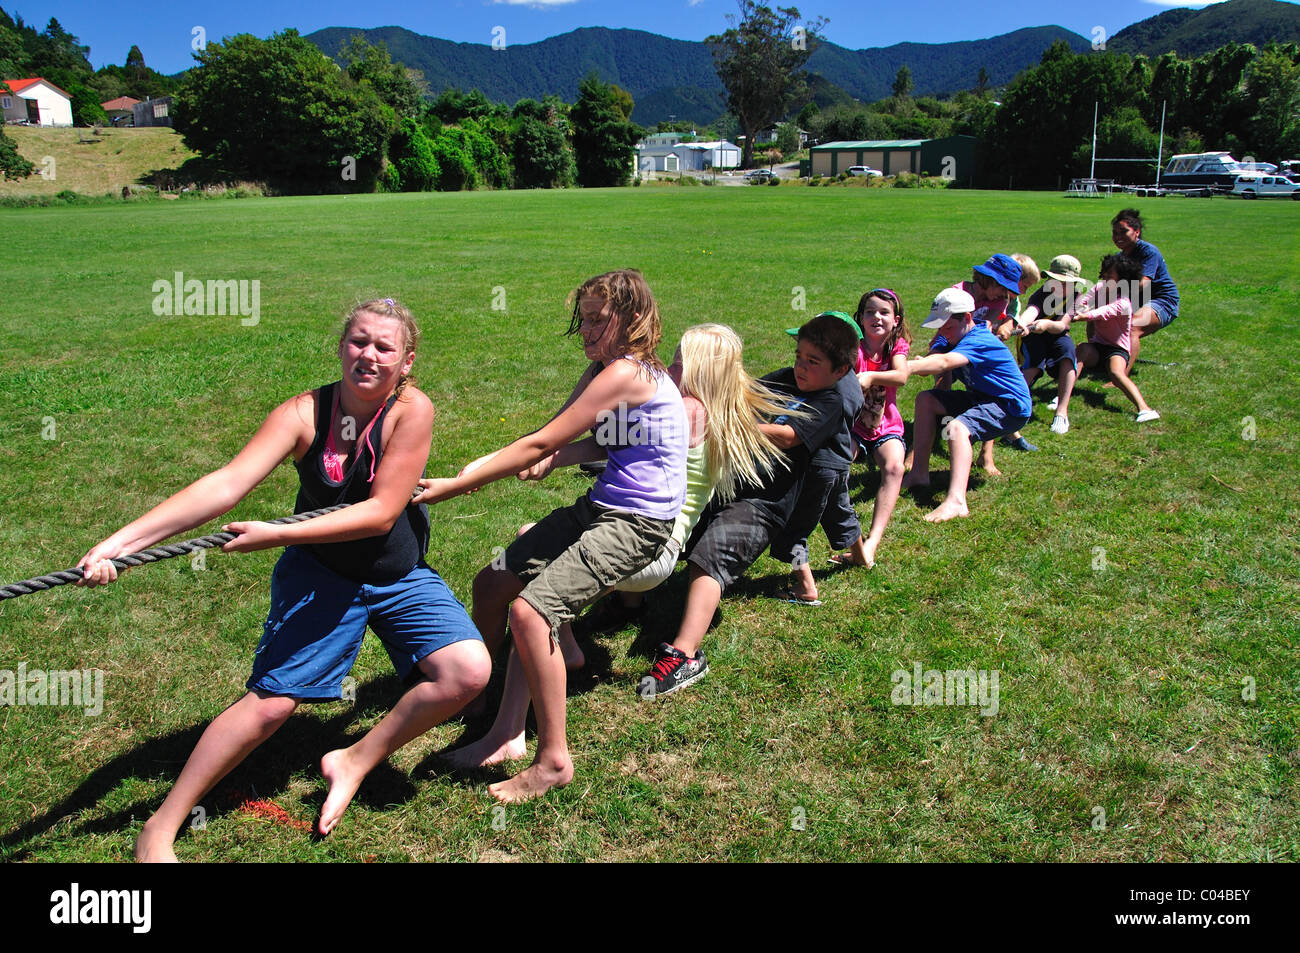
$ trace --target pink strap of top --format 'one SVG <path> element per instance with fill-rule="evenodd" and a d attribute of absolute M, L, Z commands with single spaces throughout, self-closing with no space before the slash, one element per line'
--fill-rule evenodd
<path fill-rule="evenodd" d="M 335 389 L 330 418 L 330 425 L 322 457 L 322 463 L 326 476 L 335 483 L 343 482 L 345 474 L 344 466 L 338 455 L 334 441 L 334 428 L 333 424 L 339 409 L 339 392 Z M 369 421 L 361 437 L 354 446 L 358 447 L 363 443 L 371 449 L 372 460 L 368 482 L 373 482 L 375 474 L 375 456 L 373 447 L 369 442 L 371 430 L 384 408 L 382 406 Z"/>

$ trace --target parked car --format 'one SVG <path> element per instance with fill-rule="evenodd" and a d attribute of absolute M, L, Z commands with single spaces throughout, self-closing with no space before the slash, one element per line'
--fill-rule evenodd
<path fill-rule="evenodd" d="M 1230 194 L 1238 195 L 1244 199 L 1254 199 L 1260 197 L 1289 197 L 1300 201 L 1300 185 L 1282 175 L 1265 175 L 1250 173 L 1243 173 L 1237 177 Z"/>
<path fill-rule="evenodd" d="M 765 182 L 776 177 L 775 173 L 767 169 L 755 169 L 746 173 L 744 177 L 747 182 Z"/>
<path fill-rule="evenodd" d="M 879 177 L 883 175 L 882 171 L 866 166 L 852 166 L 846 170 L 849 175 L 854 176 Z"/>

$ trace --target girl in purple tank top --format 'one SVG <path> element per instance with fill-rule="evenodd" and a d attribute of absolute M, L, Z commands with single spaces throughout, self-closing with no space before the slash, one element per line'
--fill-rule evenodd
<path fill-rule="evenodd" d="M 539 724 L 534 762 L 509 780 L 489 786 L 492 794 L 503 801 L 523 801 L 570 782 L 574 768 L 567 748 L 565 706 L 566 666 L 555 635 L 580 609 L 653 561 L 668 538 L 685 495 L 689 429 L 681 398 L 655 351 L 662 337 L 658 307 L 641 273 L 622 269 L 589 279 L 575 291 L 569 334 L 580 333 L 590 365 L 559 412 L 543 428 L 467 465 L 455 479 L 423 480 L 417 502 L 437 502 L 511 475 L 538 480 L 556 466 L 607 459 L 606 472 L 587 495 L 544 518 L 479 573 L 474 584 L 473 617 L 490 650 L 503 643 L 507 620 L 515 642 L 507 673 L 507 690 L 525 680 Z M 454 753 L 454 762 L 468 766 L 521 757 L 524 751 L 502 749 L 492 735 Z"/>

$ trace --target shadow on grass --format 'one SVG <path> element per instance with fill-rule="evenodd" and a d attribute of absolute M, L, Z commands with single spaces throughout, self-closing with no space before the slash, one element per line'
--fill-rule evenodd
<path fill-rule="evenodd" d="M 453 768 L 442 760 L 445 756 L 480 739 L 488 733 L 500 704 L 511 643 L 508 635 L 505 643 L 494 658 L 493 674 L 483 694 L 486 703 L 478 705 L 473 704 L 460 716 L 465 729 L 458 738 L 445 747 L 426 756 L 411 772 L 411 780 L 427 779 L 442 774 L 468 780 L 493 782 L 506 779 L 512 772 L 509 764 L 470 769 Z M 582 669 L 567 672 L 566 699 L 586 694 L 601 683 L 613 679 L 612 658 L 606 648 L 590 638 L 579 625 L 575 625 L 575 639 L 583 653 L 585 661 Z M 525 738 L 532 738 L 536 733 L 535 717 L 531 707 L 526 719 Z"/>
<path fill-rule="evenodd" d="M 1098 374 L 1087 373 L 1086 378 L 1081 375 L 1080 383 L 1086 379 L 1095 386 L 1082 387 L 1077 384 L 1071 396 L 1071 402 L 1082 399 L 1088 407 L 1126 416 L 1135 413 L 1135 409 L 1123 392 L 1117 388 L 1105 388 L 1104 385 L 1109 382 L 1109 375 L 1104 372 Z"/>
<path fill-rule="evenodd" d="M 329 751 L 353 743 L 363 733 L 350 727 L 391 709 L 404 690 L 396 675 L 387 675 L 358 686 L 356 702 L 322 720 L 297 713 L 204 797 L 201 803 L 208 819 L 239 810 L 250 800 L 270 800 L 285 793 L 293 776 L 307 766 L 317 768 L 320 757 Z M 0 855 L 10 862 L 28 859 L 33 851 L 27 844 L 73 817 L 94 809 L 127 781 L 153 781 L 162 776 L 173 783 L 207 726 L 206 721 L 144 743 L 96 768 L 63 800 L 0 838 Z M 385 762 L 369 774 L 352 801 L 377 811 L 407 801 L 417 793 L 413 779 Z M 162 802 L 162 797 L 137 801 L 121 809 L 67 827 L 68 834 L 113 834 L 149 817 Z M 320 788 L 304 800 L 319 810 L 326 796 Z"/>

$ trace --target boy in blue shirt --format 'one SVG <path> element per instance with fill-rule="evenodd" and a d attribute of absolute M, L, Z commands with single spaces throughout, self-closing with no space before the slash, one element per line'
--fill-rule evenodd
<path fill-rule="evenodd" d="M 902 481 L 902 488 L 930 486 L 929 459 L 936 429 L 949 441 L 951 466 L 949 490 L 944 502 L 926 517 L 927 521 L 938 522 L 969 515 L 966 493 L 975 442 L 990 440 L 1020 430 L 1032 413 L 1030 393 L 1011 353 L 984 324 L 973 321 L 975 301 L 967 291 L 950 288 L 938 294 L 923 328 L 939 330 L 933 353 L 907 363 L 910 374 L 941 375 L 950 371 L 967 387 L 964 391 L 933 389 L 917 394 L 914 417 L 914 462 Z"/>

